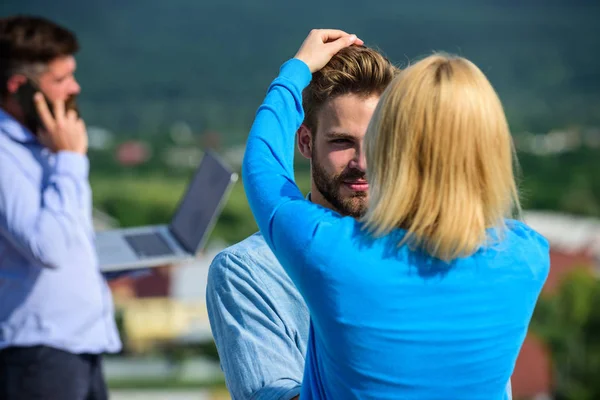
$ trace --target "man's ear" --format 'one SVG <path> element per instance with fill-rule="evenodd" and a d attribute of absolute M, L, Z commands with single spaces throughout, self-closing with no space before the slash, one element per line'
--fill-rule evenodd
<path fill-rule="evenodd" d="M 302 124 L 299 128 L 297 132 L 297 141 L 298 149 L 303 156 L 308 159 L 312 159 L 312 133 L 310 129 L 306 125 Z"/>
<path fill-rule="evenodd" d="M 18 90 L 20 86 L 21 86 L 27 82 L 27 78 L 23 75 L 19 74 L 15 74 L 15 75 L 10 76 L 6 83 L 6 88 L 9 94 L 15 94 Z"/>

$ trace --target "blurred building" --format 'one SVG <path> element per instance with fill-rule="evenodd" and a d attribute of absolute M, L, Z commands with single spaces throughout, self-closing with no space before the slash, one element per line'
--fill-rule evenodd
<path fill-rule="evenodd" d="M 514 138 L 517 150 L 537 155 L 552 155 L 578 151 L 583 148 L 596 149 L 600 148 L 600 128 L 590 127 L 592 128 L 574 128 L 562 130 L 556 130 L 545 133 L 533 133 L 527 132 L 514 135 Z"/>
<path fill-rule="evenodd" d="M 542 292 L 549 294 L 556 290 L 562 279 L 572 270 L 578 268 L 590 268 L 595 271 L 596 276 L 600 276 L 600 219 L 586 218 L 551 212 L 527 212 L 525 216 L 526 222 L 534 229 L 547 238 L 551 246 L 551 270 Z M 552 393 L 552 369 L 550 359 L 542 343 L 530 333 L 523 346 L 516 365 L 512 380 L 513 388 L 513 397 L 517 399 L 522 398 L 545 399 Z"/>
<path fill-rule="evenodd" d="M 114 134 L 106 128 L 95 126 L 88 126 L 87 129 L 89 145 L 89 148 L 95 150 L 106 150 L 111 147 L 114 141 Z"/>
<path fill-rule="evenodd" d="M 140 352 L 152 347 L 155 343 L 202 343 L 212 340 L 205 300 L 207 277 L 210 264 L 219 251 L 225 247 L 224 245 L 213 245 L 197 256 L 194 260 L 177 265 L 170 265 L 151 268 L 142 277 L 128 276 L 114 280 L 109 283 L 113 293 L 116 307 L 120 311 L 125 332 L 125 346 L 130 350 Z"/>
<path fill-rule="evenodd" d="M 152 156 L 152 152 L 150 146 L 146 142 L 134 140 L 129 140 L 119 145 L 116 150 L 115 157 L 118 163 L 123 166 L 134 166 L 142 164 L 149 160 Z"/>

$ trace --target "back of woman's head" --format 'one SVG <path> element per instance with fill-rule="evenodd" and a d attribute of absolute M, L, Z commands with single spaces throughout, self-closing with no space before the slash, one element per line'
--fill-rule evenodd
<path fill-rule="evenodd" d="M 504 226 L 504 218 L 520 208 L 513 170 L 514 150 L 506 118 L 499 98 L 482 72 L 472 63 L 464 58 L 435 53 L 405 69 L 385 90 L 371 121 L 365 140 L 368 178 L 370 185 L 370 206 L 364 218 L 367 228 L 377 236 L 385 234 L 397 227 L 408 231 L 403 241 L 424 249 L 431 255 L 447 261 L 472 254 L 489 239 L 490 227 L 501 233 Z"/>

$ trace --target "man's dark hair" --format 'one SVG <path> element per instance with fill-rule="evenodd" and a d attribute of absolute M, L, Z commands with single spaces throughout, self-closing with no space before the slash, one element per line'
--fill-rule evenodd
<path fill-rule="evenodd" d="M 74 33 L 67 29 L 47 19 L 41 17 L 17 15 L 4 18 L 0 18 L 0 96 L 6 95 L 6 82 L 13 74 L 20 73 L 29 66 L 44 65 L 59 57 L 75 54 L 79 49 L 79 44 Z"/>

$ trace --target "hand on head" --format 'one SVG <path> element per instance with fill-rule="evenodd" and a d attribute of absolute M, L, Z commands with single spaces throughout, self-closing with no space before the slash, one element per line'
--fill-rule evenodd
<path fill-rule="evenodd" d="M 353 45 L 362 45 L 364 42 L 355 35 L 339 30 L 327 29 L 313 29 L 309 34 L 294 57 L 306 63 L 312 74 L 324 67 L 337 52 L 346 47 Z"/>

